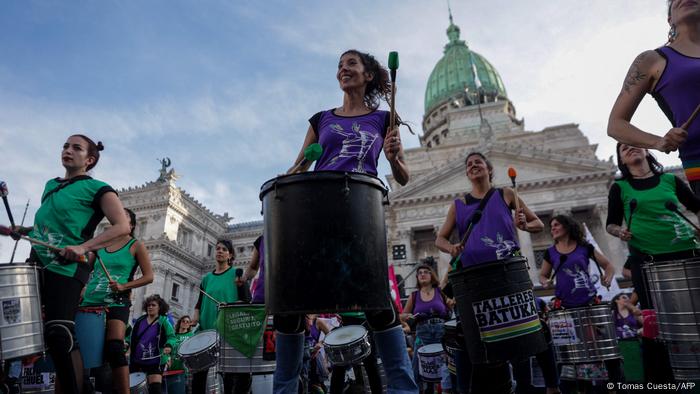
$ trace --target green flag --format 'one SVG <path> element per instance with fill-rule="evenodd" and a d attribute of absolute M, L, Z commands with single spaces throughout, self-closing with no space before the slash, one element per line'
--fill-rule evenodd
<path fill-rule="evenodd" d="M 216 323 L 217 330 L 227 343 L 246 357 L 250 358 L 254 355 L 266 326 L 267 317 L 264 308 L 252 305 L 232 308 L 221 308 L 218 315 Z"/>

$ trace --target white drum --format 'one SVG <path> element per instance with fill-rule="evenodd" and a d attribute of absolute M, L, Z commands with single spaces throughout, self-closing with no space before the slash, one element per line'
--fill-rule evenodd
<path fill-rule="evenodd" d="M 148 394 L 147 377 L 145 373 L 139 372 L 129 374 L 130 394 Z"/>
<path fill-rule="evenodd" d="M 445 364 L 444 349 L 441 343 L 422 346 L 422 347 L 418 349 L 419 365 L 419 372 L 422 379 L 427 382 L 441 382 L 441 371 Z"/>
<path fill-rule="evenodd" d="M 324 348 L 329 361 L 334 365 L 343 366 L 355 364 L 367 357 L 371 352 L 371 347 L 368 338 L 368 332 L 363 326 L 357 325 L 348 325 L 333 330 L 325 337 L 324 344 Z"/>
<path fill-rule="evenodd" d="M 184 363 L 191 372 L 196 372 L 207 369 L 213 366 L 217 363 L 219 352 L 218 335 L 215 330 L 205 330 L 185 340 L 180 346 L 178 350 L 178 354 L 182 359 Z"/>

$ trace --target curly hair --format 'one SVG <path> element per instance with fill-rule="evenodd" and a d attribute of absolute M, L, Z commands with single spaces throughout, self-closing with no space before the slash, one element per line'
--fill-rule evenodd
<path fill-rule="evenodd" d="M 154 294 L 147 297 L 144 301 L 142 305 L 143 311 L 147 310 L 147 305 L 152 302 L 156 302 L 159 306 L 159 315 L 165 316 L 169 310 L 169 306 L 167 302 L 162 298 L 161 298 L 159 294 Z"/>
<path fill-rule="evenodd" d="M 389 104 L 391 99 L 392 86 L 388 70 L 385 68 L 370 54 L 353 49 L 349 49 L 341 54 L 340 59 L 347 54 L 354 54 L 359 58 L 365 68 L 365 72 L 373 76 L 372 80 L 368 81 L 365 91 L 363 100 L 365 105 L 372 110 L 376 110 L 379 106 L 382 99 Z M 413 135 L 414 133 L 409 124 L 401 120 L 400 116 L 396 113 L 396 121 L 398 125 L 403 125 L 409 128 L 409 130 Z"/>
<path fill-rule="evenodd" d="M 570 239 L 575 241 L 579 245 L 586 245 L 589 243 L 584 239 L 584 234 L 580 225 L 575 219 L 570 216 L 561 214 L 557 215 L 550 219 L 549 223 L 551 228 L 551 223 L 556 220 L 566 231 Z"/>

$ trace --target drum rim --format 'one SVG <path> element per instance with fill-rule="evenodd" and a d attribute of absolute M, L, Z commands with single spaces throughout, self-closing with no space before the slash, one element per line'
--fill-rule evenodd
<path fill-rule="evenodd" d="M 526 256 L 510 256 L 504 259 L 490 261 L 466 267 L 461 267 L 456 270 L 451 271 L 448 275 L 451 277 L 477 270 L 486 269 L 494 266 L 514 263 L 523 262 L 527 264 L 528 260 Z"/>
<path fill-rule="evenodd" d="M 204 330 L 188 338 L 179 345 L 177 354 L 180 356 L 193 356 L 201 354 L 218 345 L 218 338 L 219 336 L 216 330 L 211 329 L 209 330 Z M 215 341 L 212 345 L 193 353 L 182 353 L 182 349 L 184 344 L 188 342 L 194 338 L 203 334 L 209 334 L 214 332 L 215 336 Z"/>
<path fill-rule="evenodd" d="M 359 342 L 362 342 L 368 338 L 368 330 L 364 327 L 360 325 L 350 325 L 346 326 L 341 326 L 334 329 L 329 332 L 326 336 L 323 343 L 328 346 L 332 348 L 347 346 L 351 346 Z M 362 336 L 353 340 L 349 342 L 342 343 L 328 343 L 328 340 L 332 333 L 341 330 L 342 332 L 344 328 L 346 332 L 349 329 L 362 329 Z"/>
<path fill-rule="evenodd" d="M 444 346 L 440 343 L 433 343 L 435 344 L 430 344 L 424 345 L 418 348 L 417 352 L 419 355 L 423 354 L 427 356 L 430 355 L 438 355 L 442 353 L 443 355 L 445 352 Z M 438 352 L 421 353 L 421 349 L 423 349 L 430 346 L 439 346 L 441 350 Z"/>
<path fill-rule="evenodd" d="M 259 197 L 262 201 L 264 196 L 272 189 L 279 185 L 285 185 L 307 181 L 313 181 L 332 180 L 341 181 L 347 177 L 356 182 L 363 183 L 373 186 L 381 190 L 385 197 L 388 193 L 388 188 L 379 177 L 365 173 L 360 173 L 344 171 L 334 171 L 325 170 L 321 171 L 316 171 L 297 174 L 287 174 L 276 177 L 264 182 L 260 189 Z"/>

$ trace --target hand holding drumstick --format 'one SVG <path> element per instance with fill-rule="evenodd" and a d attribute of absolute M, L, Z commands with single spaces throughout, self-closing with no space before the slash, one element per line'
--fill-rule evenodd
<path fill-rule="evenodd" d="M 679 127 L 675 127 L 669 130 L 658 142 L 656 148 L 657 150 L 669 153 L 676 150 L 686 141 L 688 134 L 687 130 L 691 125 L 700 112 L 700 103 L 698 105 L 686 122 Z"/>

